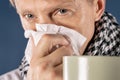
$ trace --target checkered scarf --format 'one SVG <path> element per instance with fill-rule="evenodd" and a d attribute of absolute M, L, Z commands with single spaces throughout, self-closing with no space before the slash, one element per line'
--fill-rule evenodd
<path fill-rule="evenodd" d="M 105 12 L 99 21 L 97 22 L 96 22 L 95 26 L 96 24 L 96 29 L 94 35 L 94 36 L 86 49 L 86 51 L 85 51 L 84 55 L 99 56 L 119 56 L 120 54 L 120 27 L 115 18 L 116 17 L 114 17 L 109 13 Z"/>
<path fill-rule="evenodd" d="M 95 23 L 95 27 L 96 27 L 93 38 L 92 39 L 89 43 L 84 53 L 84 55 L 97 56 L 120 56 L 120 28 L 115 18 L 116 17 L 114 17 L 109 13 L 105 12 L 99 21 Z M 23 80 L 25 80 L 26 76 L 29 66 L 27 59 L 26 61 L 26 56 L 23 57 L 25 58 L 23 58 L 20 66 L 19 69 L 23 78 Z"/>

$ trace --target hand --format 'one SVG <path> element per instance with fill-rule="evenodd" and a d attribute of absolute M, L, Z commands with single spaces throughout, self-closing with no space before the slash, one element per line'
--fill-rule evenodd
<path fill-rule="evenodd" d="M 41 39 L 36 47 L 33 42 L 33 54 L 32 59 L 30 63 L 30 68 L 29 68 L 27 76 L 27 80 L 63 80 L 63 76 L 62 72 L 63 74 L 62 70 L 63 72 L 62 57 L 65 56 L 70 56 L 72 53 L 73 52 L 70 44 L 68 40 L 63 36 L 59 34 L 45 34 Z M 58 48 L 54 47 L 57 45 L 61 46 Z"/>

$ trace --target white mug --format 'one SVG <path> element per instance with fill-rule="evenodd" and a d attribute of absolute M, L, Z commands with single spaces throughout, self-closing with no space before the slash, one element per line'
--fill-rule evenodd
<path fill-rule="evenodd" d="M 113 57 L 97 56 L 67 56 L 63 57 L 63 76 L 64 80 L 120 80 L 120 57 Z"/>

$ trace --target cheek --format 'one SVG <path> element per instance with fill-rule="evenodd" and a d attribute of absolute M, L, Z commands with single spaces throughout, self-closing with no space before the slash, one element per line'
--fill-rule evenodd
<path fill-rule="evenodd" d="M 59 19 L 55 20 L 57 25 L 62 25 L 68 28 L 69 28 L 73 29 L 77 31 L 86 37 L 88 37 L 86 38 L 90 40 L 92 38 L 94 31 L 94 21 L 91 14 L 86 14 L 86 12 L 82 12 L 84 13 L 81 12 L 79 13 L 78 13 L 73 16 L 61 19 Z"/>
<path fill-rule="evenodd" d="M 34 23 L 30 23 L 24 19 L 25 18 L 20 17 L 22 25 L 24 30 L 35 30 L 35 24 Z"/>
<path fill-rule="evenodd" d="M 78 28 L 79 21 L 80 23 L 80 18 L 77 17 L 79 17 L 76 13 L 78 12 L 75 12 L 74 15 L 72 15 L 65 17 L 58 18 L 54 18 L 54 20 L 57 25 L 61 25 L 66 27 L 69 28 L 76 30 L 78 30 L 79 26 Z"/>
<path fill-rule="evenodd" d="M 95 25 L 94 24 L 95 22 L 94 17 L 94 13 L 93 8 L 86 5 L 86 7 L 82 7 L 80 11 L 78 12 L 80 13 L 77 13 L 78 18 L 77 16 L 78 20 L 77 21 L 78 24 L 77 24 L 79 27 L 79 32 L 85 36 L 86 37 L 88 37 L 86 38 L 90 40 L 92 37 L 94 33 Z"/>
<path fill-rule="evenodd" d="M 78 24 L 80 28 L 79 27 L 79 32 L 81 32 L 81 34 L 82 34 L 89 40 L 93 37 L 95 26 L 94 24 L 95 22 L 92 14 L 84 14 L 81 18 L 80 22 L 77 22 L 80 24 Z"/>

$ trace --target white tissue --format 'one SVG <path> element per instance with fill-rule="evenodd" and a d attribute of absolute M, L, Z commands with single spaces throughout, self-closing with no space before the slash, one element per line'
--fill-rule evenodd
<path fill-rule="evenodd" d="M 37 45 L 42 36 L 42 35 L 47 34 L 58 34 L 56 33 L 67 36 L 70 40 L 69 40 L 72 46 L 74 53 L 73 51 L 73 55 L 80 55 L 79 51 L 81 46 L 83 45 L 86 40 L 86 38 L 82 35 L 76 31 L 72 29 L 64 27 L 65 26 L 59 26 L 52 24 L 36 24 L 36 31 L 30 30 L 26 30 L 25 33 L 25 37 L 28 38 L 29 38 L 29 39 L 25 52 L 26 59 L 27 59 L 30 64 L 30 62 L 32 54 L 31 37 L 30 39 L 31 35 L 33 37 L 35 46 Z"/>

